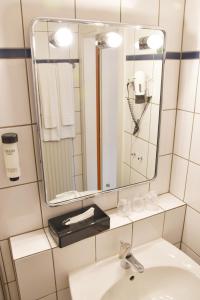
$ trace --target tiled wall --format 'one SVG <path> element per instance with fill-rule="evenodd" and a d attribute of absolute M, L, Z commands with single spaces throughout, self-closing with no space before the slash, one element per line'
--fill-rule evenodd
<path fill-rule="evenodd" d="M 128 217 L 118 213 L 117 208 L 107 211 L 110 217 L 111 225 L 111 229 L 63 248 L 58 248 L 51 236 L 47 228 L 20 235 L 11 238 L 12 253 L 20 291 L 21 299 L 26 300 L 37 299 L 70 300 L 69 282 L 68 277 L 69 273 L 78 269 L 94 263 L 119 253 L 120 240 L 130 243 L 133 247 L 137 247 L 143 244 L 162 237 L 178 247 L 180 247 L 186 205 L 181 201 L 169 194 L 166 194 L 159 197 L 158 204 L 160 205 L 154 209 L 142 211 L 141 213 L 131 213 Z M 63 298 L 59 295 L 62 294 Z"/>
<path fill-rule="evenodd" d="M 181 62 L 181 66 L 179 90 L 179 94 L 177 108 L 177 114 L 175 138 L 172 173 L 170 189 L 171 193 L 188 203 L 182 244 L 182 249 L 200 263 L 200 237 L 198 231 L 200 220 L 200 192 L 199 188 L 200 178 L 200 88 L 199 65 L 200 36 L 198 28 L 200 24 L 200 2 L 197 0 L 187 0 L 186 3 L 184 25 L 182 51 L 183 51 L 183 58 Z M 192 53 L 184 54 L 187 51 L 191 51 Z"/>
<path fill-rule="evenodd" d="M 159 114 L 160 94 L 160 81 L 162 70 L 162 60 L 156 60 L 150 59 L 148 60 L 140 60 L 136 61 L 132 60 L 126 61 L 126 76 L 125 87 L 129 79 L 133 77 L 136 71 L 144 71 L 150 83 L 149 88 L 152 92 L 152 97 L 141 120 L 139 133 L 133 136 L 134 124 L 132 120 L 129 108 L 128 109 L 127 90 L 126 92 L 123 107 L 123 113 L 124 117 L 123 124 L 123 142 L 122 147 L 123 151 L 122 166 L 123 181 L 125 186 L 127 184 L 132 184 L 154 178 L 157 145 L 158 123 Z M 133 106 L 133 110 L 136 120 L 140 118 L 146 104 L 134 105 L 134 101 L 130 99 Z M 133 93 L 130 93 L 129 97 L 133 97 Z M 134 54 L 133 50 L 131 54 Z M 145 51 L 142 52 L 146 54 Z M 143 36 L 145 36 L 144 32 Z"/>
<path fill-rule="evenodd" d="M 83 203 L 76 203 L 68 206 L 57 208 L 48 208 L 43 199 L 39 199 L 38 186 L 39 175 L 36 168 L 35 159 L 35 148 L 33 142 L 33 134 L 36 134 L 35 127 L 35 120 L 34 102 L 30 58 L 18 57 L 7 58 L 6 52 L 1 50 L 7 48 L 20 48 L 29 47 L 29 27 L 31 19 L 38 16 L 47 16 L 91 19 L 149 25 L 161 25 L 167 32 L 167 51 L 180 52 L 184 6 L 184 0 L 142 0 L 138 1 L 128 0 L 92 0 L 63 0 L 51 1 L 29 0 L 1 0 L 0 5 L 0 78 L 1 84 L 0 109 L 0 134 L 7 131 L 15 131 L 19 136 L 19 146 L 22 175 L 19 181 L 12 183 L 6 178 L 2 155 L 2 149 L 0 144 L 0 242 L 1 252 L 0 259 L 4 285 L 8 295 L 8 299 L 17 300 L 16 291 L 16 283 L 11 261 L 8 242 L 9 237 L 40 228 L 47 225 L 48 218 L 58 214 L 81 206 Z M 168 120 L 174 120 L 176 105 L 179 68 L 179 60 L 167 60 L 165 67 L 164 93 L 161 132 L 161 143 L 158 170 L 158 177 L 150 184 L 150 188 L 155 190 L 159 193 L 168 193 L 171 168 L 174 122 L 169 124 Z M 149 184 L 145 184 L 138 187 L 102 195 L 97 197 L 103 207 L 108 209 L 116 206 L 117 200 L 121 197 L 132 197 L 137 193 L 146 192 L 149 188 Z M 195 32 L 196 24 L 190 24 L 189 31 L 192 36 L 191 31 Z M 192 39 L 191 46 L 196 45 Z M 193 209 L 192 213 L 197 213 Z M 193 18 L 190 22 L 196 20 Z"/>

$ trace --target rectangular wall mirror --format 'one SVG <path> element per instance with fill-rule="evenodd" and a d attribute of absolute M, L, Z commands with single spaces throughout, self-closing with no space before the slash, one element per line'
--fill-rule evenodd
<path fill-rule="evenodd" d="M 33 21 L 31 36 L 32 48 L 32 60 L 33 64 L 39 133 L 40 137 L 42 171 L 47 203 L 51 205 L 60 205 L 65 202 L 73 201 L 77 198 L 142 182 L 149 181 L 155 177 L 157 169 L 157 158 L 158 150 L 163 68 L 165 55 L 165 33 L 158 28 L 147 28 L 136 26 L 111 23 L 97 23 L 88 21 L 40 18 Z"/>

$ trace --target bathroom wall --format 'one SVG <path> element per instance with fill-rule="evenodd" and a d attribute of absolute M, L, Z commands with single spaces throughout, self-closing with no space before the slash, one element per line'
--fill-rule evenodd
<path fill-rule="evenodd" d="M 153 178 L 155 173 L 155 167 L 157 143 L 158 125 L 160 98 L 160 93 L 161 89 L 160 87 L 162 72 L 162 60 L 150 59 L 143 60 L 130 59 L 125 61 L 124 92 L 123 105 L 122 107 L 123 111 L 122 142 L 122 182 L 126 185 L 144 181 Z M 132 120 L 128 104 L 127 82 L 131 80 L 137 71 L 144 71 L 148 81 L 148 89 L 152 98 L 151 98 L 140 124 L 140 129 L 138 133 L 133 136 L 134 124 Z M 138 38 L 150 35 L 151 33 L 158 34 L 159 31 L 141 30 L 135 30 L 135 32 L 128 32 L 125 36 L 125 46 L 124 53 L 125 57 L 129 55 L 133 56 L 153 54 L 153 50 L 136 50 L 134 45 Z M 133 106 L 133 109 L 136 119 L 140 119 L 146 104 L 135 104 L 133 100 L 130 100 Z M 134 96 L 130 89 L 129 97 L 133 98 Z"/>
<path fill-rule="evenodd" d="M 17 286 L 9 249 L 8 237 L 39 229 L 46 225 L 49 217 L 80 207 L 82 203 L 77 203 L 58 208 L 48 208 L 38 193 L 38 180 L 39 176 L 36 166 L 35 154 L 37 150 L 37 144 L 33 144 L 33 135 L 37 134 L 35 124 L 36 120 L 35 116 L 30 55 L 22 49 L 30 47 L 29 38 L 29 28 L 32 17 L 45 16 L 93 19 L 98 20 L 121 22 L 129 22 L 134 24 L 155 25 L 161 25 L 167 32 L 167 52 L 180 52 L 184 6 L 184 0 L 120 0 L 99 0 L 59 0 L 55 1 L 23 0 L 1 0 L 0 5 L 0 78 L 1 82 L 0 113 L 0 135 L 5 132 L 14 131 L 19 135 L 19 147 L 22 175 L 19 181 L 12 183 L 6 178 L 2 153 L 2 146 L 0 145 L 0 250 L 0 264 L 3 275 L 3 280 L 8 299 L 18 300 Z M 123 190 L 105 194 L 96 198 L 104 209 L 114 208 L 119 198 L 130 198 L 139 193 L 145 193 L 150 188 L 161 194 L 169 191 L 175 118 L 179 69 L 179 55 L 166 60 L 165 72 L 163 106 L 161 130 L 161 140 L 158 170 L 158 177 L 151 183 L 129 188 Z M 191 24 L 188 29 L 193 38 L 196 24 Z M 197 215 L 196 211 L 189 208 L 187 216 L 191 213 Z M 191 38 L 187 44 L 192 46 L 196 45 Z M 62 300 L 62 289 L 60 293 L 58 300 Z M 187 235 L 185 230 L 184 241 Z M 189 74 L 185 72 L 185 76 Z"/>
<path fill-rule="evenodd" d="M 172 174 L 170 188 L 170 192 L 187 203 L 187 210 L 183 235 L 182 245 L 182 249 L 197 261 L 200 263 L 200 238 L 198 230 L 200 222 L 200 192 L 199 188 L 200 168 L 200 88 L 199 65 L 200 35 L 199 31 L 200 21 L 200 2 L 197 0 L 186 0 L 182 50 L 183 52 L 182 57 L 177 112 L 176 128 L 174 148 Z"/>

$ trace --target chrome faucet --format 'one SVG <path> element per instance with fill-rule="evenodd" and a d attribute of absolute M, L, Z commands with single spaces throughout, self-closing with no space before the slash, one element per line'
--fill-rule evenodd
<path fill-rule="evenodd" d="M 121 260 L 121 264 L 122 268 L 127 269 L 131 268 L 132 265 L 139 273 L 143 273 L 144 271 L 144 266 L 134 257 L 130 251 L 131 249 L 131 245 L 129 243 L 123 242 L 121 240 L 120 245 L 120 250 L 119 257 Z"/>

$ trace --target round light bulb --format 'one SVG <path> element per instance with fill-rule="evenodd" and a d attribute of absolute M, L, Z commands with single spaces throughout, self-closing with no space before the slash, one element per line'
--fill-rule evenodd
<path fill-rule="evenodd" d="M 55 46 L 60 47 L 67 47 L 71 45 L 73 40 L 73 35 L 70 29 L 66 28 L 61 28 L 59 29 L 55 32 L 55 33 L 53 37 L 54 43 Z"/>
<path fill-rule="evenodd" d="M 163 37 L 161 35 L 155 34 L 150 35 L 147 39 L 147 44 L 150 49 L 154 49 L 155 50 L 160 49 L 163 45 Z"/>
<path fill-rule="evenodd" d="M 115 32 L 109 32 L 106 34 L 107 42 L 108 47 L 115 48 L 119 47 L 121 45 L 122 41 L 122 36 L 119 34 Z"/>

